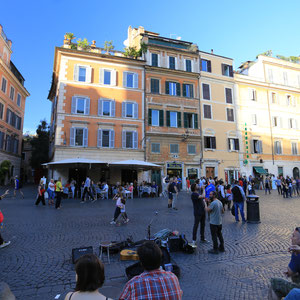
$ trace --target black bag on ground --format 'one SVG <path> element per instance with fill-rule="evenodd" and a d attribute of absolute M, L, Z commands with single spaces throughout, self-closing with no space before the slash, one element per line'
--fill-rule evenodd
<path fill-rule="evenodd" d="M 182 251 L 183 247 L 183 241 L 181 237 L 179 236 L 172 236 L 168 237 L 168 243 L 167 241 L 169 251 L 171 252 L 175 252 Z"/>
<path fill-rule="evenodd" d="M 182 251 L 188 254 L 193 254 L 195 252 L 195 248 L 190 245 L 189 245 L 188 241 L 185 236 L 185 234 L 181 234 L 180 237 L 182 241 Z"/>
<path fill-rule="evenodd" d="M 75 264 L 79 258 L 87 254 L 93 254 L 93 247 L 91 246 L 87 247 L 77 248 L 73 248 L 72 251 L 72 263 Z"/>

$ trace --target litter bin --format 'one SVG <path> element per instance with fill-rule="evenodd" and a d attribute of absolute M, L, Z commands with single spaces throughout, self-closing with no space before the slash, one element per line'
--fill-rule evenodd
<path fill-rule="evenodd" d="M 250 223 L 260 223 L 260 219 L 259 204 L 259 196 L 255 195 L 248 195 L 247 198 L 247 222 Z"/>

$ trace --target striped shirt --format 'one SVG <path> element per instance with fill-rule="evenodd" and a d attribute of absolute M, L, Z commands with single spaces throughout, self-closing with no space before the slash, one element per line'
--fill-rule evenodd
<path fill-rule="evenodd" d="M 177 278 L 173 273 L 164 271 L 165 270 L 155 269 L 157 270 L 143 272 L 141 275 L 136 276 L 127 283 L 119 299 L 122 300 L 140 300 L 145 299 L 149 300 L 156 299 L 168 299 L 173 300 L 182 299 L 182 291 L 180 288 L 179 282 Z"/>

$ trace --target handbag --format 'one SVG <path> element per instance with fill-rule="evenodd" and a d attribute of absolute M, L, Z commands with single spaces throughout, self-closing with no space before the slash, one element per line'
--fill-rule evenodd
<path fill-rule="evenodd" d="M 44 193 L 44 198 L 47 199 L 49 198 L 48 192 L 46 190 Z"/>

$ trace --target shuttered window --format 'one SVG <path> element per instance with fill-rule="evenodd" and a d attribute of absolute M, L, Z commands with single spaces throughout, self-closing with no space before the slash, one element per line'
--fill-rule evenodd
<path fill-rule="evenodd" d="M 158 67 L 158 54 L 154 53 L 151 53 L 151 65 L 155 67 Z"/>
<path fill-rule="evenodd" d="M 127 72 L 123 72 L 123 87 L 132 88 L 138 88 L 138 75 L 137 73 L 129 72 L 125 71 Z"/>
<path fill-rule="evenodd" d="M 222 65 L 222 75 L 230 77 L 233 77 L 233 67 L 231 65 L 223 64 Z"/>
<path fill-rule="evenodd" d="M 198 116 L 197 114 L 189 113 L 185 113 L 184 111 L 184 127 L 187 128 L 198 129 Z"/>
<path fill-rule="evenodd" d="M 88 128 L 82 128 L 72 127 L 70 130 L 70 146 L 81 147 L 88 147 Z"/>
<path fill-rule="evenodd" d="M 123 131 L 122 134 L 122 146 L 123 148 L 132 149 L 138 149 L 138 135 L 136 131 Z"/>
<path fill-rule="evenodd" d="M 160 153 L 160 143 L 151 143 L 151 152 L 154 153 Z"/>
<path fill-rule="evenodd" d="M 204 148 L 209 149 L 216 149 L 216 137 L 206 136 L 204 136 Z"/>
<path fill-rule="evenodd" d="M 159 94 L 159 80 L 157 79 L 153 79 L 152 77 L 151 82 L 151 93 L 158 94 Z"/>
<path fill-rule="evenodd" d="M 211 61 L 209 60 L 201 59 L 200 68 L 201 66 L 201 71 L 210 72 L 211 72 Z"/>
<path fill-rule="evenodd" d="M 178 154 L 179 152 L 179 144 L 170 144 L 170 153 L 174 154 Z"/>
<path fill-rule="evenodd" d="M 234 122 L 234 110 L 230 108 L 226 108 L 227 116 L 227 121 Z"/>
<path fill-rule="evenodd" d="M 166 89 L 165 93 L 169 95 L 176 96 L 180 96 L 181 94 L 180 83 L 174 82 L 166 81 L 165 86 L 166 84 Z"/>
<path fill-rule="evenodd" d="M 202 87 L 202 91 L 203 99 L 208 100 L 212 99 L 210 97 L 210 88 L 209 84 L 204 84 L 203 82 Z"/>
<path fill-rule="evenodd" d="M 71 113 L 74 114 L 80 114 L 89 115 L 90 111 L 90 99 L 88 98 L 86 98 L 74 96 L 73 98 L 72 96 Z"/>
<path fill-rule="evenodd" d="M 208 105 L 204 104 L 203 106 L 204 118 L 207 119 L 212 119 L 211 105 Z"/>
<path fill-rule="evenodd" d="M 232 104 L 233 103 L 232 98 L 232 89 L 230 88 L 225 88 L 226 103 Z"/>
<path fill-rule="evenodd" d="M 228 138 L 228 150 L 233 151 L 239 151 L 239 139 L 237 138 Z"/>
<path fill-rule="evenodd" d="M 188 72 L 192 72 L 192 61 L 187 59 L 185 61 L 185 66 L 186 68 L 184 69 Z"/>
<path fill-rule="evenodd" d="M 171 56 L 169 58 L 169 67 L 170 69 L 174 69 L 175 71 L 176 67 L 176 58 Z"/>
<path fill-rule="evenodd" d="M 193 84 L 183 84 L 182 87 L 183 97 L 192 98 L 194 97 L 193 88 Z"/>
<path fill-rule="evenodd" d="M 1 89 L 3 93 L 6 93 L 7 84 L 7 80 L 3 77 L 2 78 Z"/>

